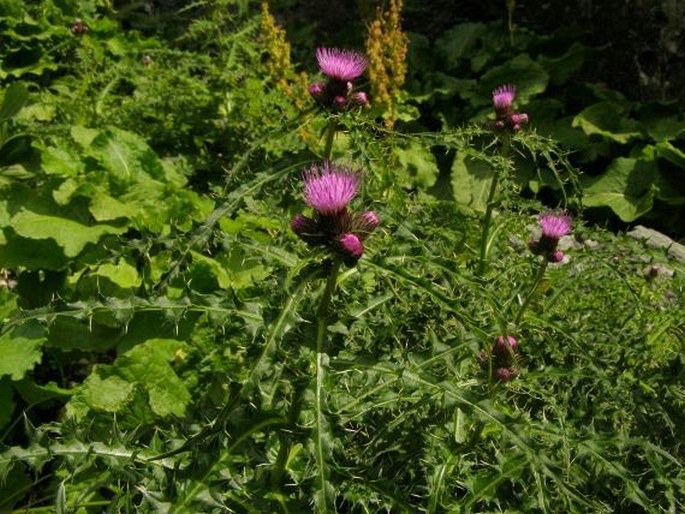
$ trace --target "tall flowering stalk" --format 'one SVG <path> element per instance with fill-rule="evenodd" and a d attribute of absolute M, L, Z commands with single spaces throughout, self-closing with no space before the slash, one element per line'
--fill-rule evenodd
<path fill-rule="evenodd" d="M 353 213 L 349 206 L 358 193 L 361 172 L 326 162 L 320 165 L 313 165 L 303 173 L 303 193 L 305 201 L 314 211 L 312 216 L 297 213 L 291 221 L 291 229 L 310 246 L 327 248 L 332 258 L 327 263 L 327 276 L 326 283 L 317 313 L 316 352 L 315 366 L 316 370 L 314 407 L 315 413 L 315 456 L 317 463 L 317 485 L 319 493 L 317 500 L 320 512 L 326 512 L 332 500 L 327 495 L 329 490 L 326 465 L 328 446 L 324 440 L 328 425 L 325 413 L 325 392 L 324 388 L 325 364 L 327 358 L 326 331 L 329 306 L 334 293 L 341 264 L 354 266 L 363 255 L 365 238 L 380 224 L 380 217 L 373 211 L 366 211 L 361 214 Z"/>
<path fill-rule="evenodd" d="M 504 158 L 508 158 L 511 147 L 511 133 L 520 130 L 523 125 L 528 123 L 528 114 L 514 112 L 513 105 L 516 95 L 516 86 L 512 84 L 506 84 L 495 89 L 492 93 L 492 100 L 497 120 L 487 122 L 485 127 L 501 134 L 501 142 L 500 155 Z M 488 194 L 480 244 L 478 270 L 479 275 L 484 273 L 487 266 L 487 260 L 489 245 L 489 235 L 498 184 L 501 174 L 495 170 Z"/>
<path fill-rule="evenodd" d="M 408 37 L 402 30 L 401 24 L 402 0 L 390 0 L 387 11 L 379 6 L 376 11 L 376 18 L 369 24 L 366 42 L 366 47 L 369 58 L 369 75 L 371 86 L 371 91 L 375 102 L 383 105 L 386 109 L 385 124 L 387 129 L 392 129 L 395 123 L 397 98 L 404 83 L 407 69 L 406 57 L 408 49 Z"/>
<path fill-rule="evenodd" d="M 320 106 L 333 112 L 343 112 L 358 107 L 365 107 L 369 105 L 368 95 L 364 92 L 355 90 L 354 81 L 364 73 L 369 63 L 368 58 L 363 54 L 355 50 L 321 47 L 316 50 L 316 57 L 321 72 L 326 76 L 328 80 L 312 83 L 308 91 Z M 323 155 L 323 160 L 329 160 L 331 156 L 333 143 L 338 126 L 333 118 L 326 129 L 326 136 Z"/>
<path fill-rule="evenodd" d="M 514 323 L 519 323 L 534 294 L 543 278 L 549 263 L 557 263 L 562 261 L 564 256 L 563 252 L 557 249 L 558 244 L 560 239 L 571 232 L 572 222 L 571 217 L 566 213 L 547 212 L 540 215 L 538 219 L 541 231 L 539 238 L 530 240 L 528 244 L 529 248 L 534 255 L 543 257 L 534 276 L 531 287 L 517 313 Z"/>

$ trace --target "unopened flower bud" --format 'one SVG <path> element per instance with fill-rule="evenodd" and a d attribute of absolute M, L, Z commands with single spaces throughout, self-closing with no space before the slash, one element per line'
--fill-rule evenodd
<path fill-rule="evenodd" d="M 558 263 L 564 260 L 564 254 L 561 250 L 556 250 L 550 255 L 549 260 L 551 262 Z"/>
<path fill-rule="evenodd" d="M 508 368 L 500 368 L 496 370 L 495 374 L 498 379 L 502 381 L 507 381 L 511 380 L 514 376 L 514 373 Z"/>
<path fill-rule="evenodd" d="M 341 236 L 339 240 L 340 245 L 342 250 L 347 254 L 352 257 L 358 259 L 362 256 L 364 249 L 363 244 L 360 238 L 356 235 L 352 233 L 348 233 Z"/>
<path fill-rule="evenodd" d="M 71 27 L 71 32 L 77 36 L 81 36 L 86 33 L 90 30 L 89 26 L 82 20 L 80 18 L 76 18 L 74 22 Z"/>
<path fill-rule="evenodd" d="M 309 92 L 315 99 L 319 99 L 323 94 L 325 89 L 325 83 L 321 82 L 317 82 L 312 84 L 309 86 Z"/>
<path fill-rule="evenodd" d="M 318 232 L 318 227 L 316 221 L 308 217 L 301 214 L 296 214 L 293 218 L 291 222 L 291 229 L 298 235 L 312 234 Z"/>
<path fill-rule="evenodd" d="M 368 95 L 364 92 L 356 92 L 351 95 L 350 99 L 353 104 L 365 107 L 370 105 L 369 104 Z"/>
<path fill-rule="evenodd" d="M 369 232 L 375 229 L 380 223 L 380 219 L 378 215 L 373 211 L 366 211 L 361 215 L 362 223 L 362 229 Z"/>
<path fill-rule="evenodd" d="M 346 98 L 343 96 L 339 95 L 334 97 L 334 101 L 339 107 L 343 107 L 344 106 L 346 102 Z"/>

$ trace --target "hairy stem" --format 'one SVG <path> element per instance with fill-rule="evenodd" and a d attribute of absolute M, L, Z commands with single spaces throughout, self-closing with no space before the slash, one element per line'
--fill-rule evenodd
<path fill-rule="evenodd" d="M 478 270 L 478 274 L 481 275 L 484 273 L 487 266 L 488 242 L 493 211 L 495 203 L 494 201 L 501 172 L 496 169 L 492 180 L 487 200 L 486 209 L 481 237 L 480 246 Z M 507 158 L 511 145 L 510 134 L 505 132 L 502 137 L 502 141 L 501 156 Z"/>
<path fill-rule="evenodd" d="M 526 309 L 529 305 L 534 295 L 534 294 L 543 278 L 547 268 L 548 262 L 546 258 L 543 258 L 537 270 L 535 275 L 530 289 L 523 303 L 519 309 L 514 320 L 514 324 L 518 324 L 520 321 Z"/>

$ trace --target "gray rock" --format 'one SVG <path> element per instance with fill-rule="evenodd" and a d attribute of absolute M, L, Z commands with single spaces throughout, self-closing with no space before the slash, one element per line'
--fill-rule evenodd
<path fill-rule="evenodd" d="M 667 252 L 670 257 L 681 262 L 685 262 L 685 246 L 674 241 L 665 235 L 655 230 L 639 225 L 627 234 L 627 235 L 635 239 L 643 241 L 649 247 L 662 249 Z"/>

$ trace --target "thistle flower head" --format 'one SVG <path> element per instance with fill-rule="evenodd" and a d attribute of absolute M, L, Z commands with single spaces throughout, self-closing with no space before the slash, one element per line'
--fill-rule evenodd
<path fill-rule="evenodd" d="M 319 66 L 322 72 L 331 78 L 342 81 L 349 81 L 358 78 L 365 70 L 368 65 L 368 58 L 361 53 L 353 50 L 345 50 L 337 48 L 327 48 L 321 47 L 316 50 L 316 55 Z"/>
<path fill-rule="evenodd" d="M 507 84 L 497 88 L 492 92 L 492 96 L 494 107 L 499 117 L 500 116 L 505 115 L 511 112 L 513 106 L 513 102 L 516 96 L 516 86 L 512 84 Z"/>
<path fill-rule="evenodd" d="M 557 240 L 570 232 L 571 228 L 571 218 L 568 214 L 562 213 L 557 214 L 549 212 L 550 213 L 545 213 L 539 216 L 539 224 L 542 229 L 542 236 L 550 239 Z"/>
<path fill-rule="evenodd" d="M 332 215 L 344 211 L 352 199 L 356 196 L 359 184 L 359 175 L 352 170 L 342 167 L 337 167 L 325 161 L 321 166 L 313 165 L 303 173 L 305 201 L 321 215 Z"/>

